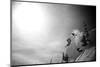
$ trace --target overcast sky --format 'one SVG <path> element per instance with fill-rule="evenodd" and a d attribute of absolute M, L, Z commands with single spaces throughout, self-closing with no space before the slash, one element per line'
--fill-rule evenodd
<path fill-rule="evenodd" d="M 21 2 L 13 2 L 12 7 L 12 60 L 13 64 L 18 64 L 16 65 L 25 64 L 36 64 L 49 63 L 51 58 L 53 58 L 52 62 L 55 63 L 60 63 L 62 58 L 62 52 L 66 49 L 63 47 L 67 44 L 66 40 L 70 35 L 73 30 L 76 29 L 82 30 L 83 24 L 82 26 L 83 21 L 90 22 L 91 21 L 91 24 L 89 23 L 88 24 L 93 25 L 94 20 L 91 20 L 95 17 L 90 17 L 94 14 L 88 10 L 92 10 L 87 7 L 83 6 L 68 5 L 54 4 L 39 3 Z M 69 50 L 69 54 L 70 52 L 72 50 Z"/>

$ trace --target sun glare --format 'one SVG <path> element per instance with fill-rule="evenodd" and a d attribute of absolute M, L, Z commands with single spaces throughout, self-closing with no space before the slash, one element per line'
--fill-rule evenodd
<path fill-rule="evenodd" d="M 22 3 L 19 5 L 15 7 L 18 7 L 14 10 L 13 11 L 13 19 L 15 24 L 19 30 L 23 33 L 35 33 L 33 34 L 42 33 L 45 29 L 46 24 L 45 26 L 46 22 L 45 24 L 46 20 L 46 19 L 43 9 L 42 10 L 41 5 L 37 3 L 38 4 L 34 3 Z"/>

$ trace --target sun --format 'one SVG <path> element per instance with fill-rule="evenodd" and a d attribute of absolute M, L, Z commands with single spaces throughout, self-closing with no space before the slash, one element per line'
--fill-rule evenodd
<path fill-rule="evenodd" d="M 45 32 L 46 23 L 46 19 L 44 11 L 41 6 L 40 4 L 36 3 L 21 3 L 20 5 L 16 5 L 16 9 L 13 10 L 13 14 L 11 15 L 13 15 L 13 19 L 16 26 L 22 33 L 35 33 L 33 34 L 42 33 L 44 30 Z M 19 4 L 19 2 L 15 3 L 18 4 Z"/>

